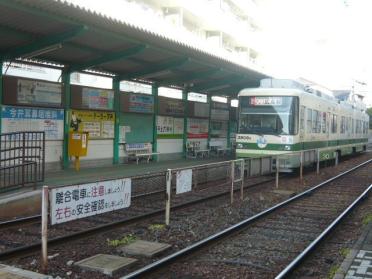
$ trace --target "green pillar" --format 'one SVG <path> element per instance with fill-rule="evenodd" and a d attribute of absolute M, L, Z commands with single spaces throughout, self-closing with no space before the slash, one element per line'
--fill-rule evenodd
<path fill-rule="evenodd" d="M 228 109 L 229 111 L 227 127 L 227 148 L 230 148 L 231 142 L 230 138 L 231 132 L 231 118 L 230 120 L 231 112 L 231 99 L 229 98 L 227 98 Z"/>
<path fill-rule="evenodd" d="M 1 60 L 0 65 L 0 133 L 1 135 L 2 127 L 2 112 L 3 96 L 3 63 Z"/>
<path fill-rule="evenodd" d="M 69 117 L 71 105 L 71 96 L 70 77 L 71 73 L 69 71 L 63 70 L 62 73 L 62 79 L 64 94 L 64 131 L 63 152 L 63 169 L 68 169 L 69 165 L 68 145 L 69 131 Z"/>
<path fill-rule="evenodd" d="M 153 124 L 153 144 L 152 146 L 153 152 L 157 152 L 157 123 L 158 105 L 158 86 L 157 84 L 153 84 L 152 87 L 152 94 L 154 97 L 154 105 Z"/>
<path fill-rule="evenodd" d="M 185 159 L 186 157 L 186 153 L 187 135 L 187 130 L 188 122 L 187 124 L 188 116 L 188 99 L 187 101 L 188 95 L 188 91 L 186 87 L 182 92 L 182 97 L 184 108 L 184 125 L 183 142 L 183 155 Z"/>
<path fill-rule="evenodd" d="M 115 114 L 114 131 L 113 152 L 113 164 L 118 164 L 119 162 L 119 133 L 120 113 L 120 80 L 118 77 L 114 77 L 113 80 L 113 85 L 112 87 L 114 91 L 114 110 Z"/>
<path fill-rule="evenodd" d="M 212 97 L 211 95 L 207 95 L 207 102 L 209 105 L 209 116 L 208 121 L 209 119 L 208 130 L 208 137 L 207 148 L 210 148 L 211 132 L 212 131 L 211 126 L 211 117 L 212 101 Z"/>

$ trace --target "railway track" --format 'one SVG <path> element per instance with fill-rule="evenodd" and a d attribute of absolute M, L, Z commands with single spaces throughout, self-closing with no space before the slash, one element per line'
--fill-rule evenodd
<path fill-rule="evenodd" d="M 146 266 L 127 275 L 122 278 L 135 278 L 139 277 L 164 278 L 189 277 L 217 278 L 221 276 L 228 278 L 283 278 L 295 269 L 301 262 L 334 227 L 351 210 L 365 197 L 372 187 L 365 181 L 371 181 L 372 176 L 368 167 L 372 161 L 371 159 L 348 170 L 262 212 L 179 251 Z"/>
<path fill-rule="evenodd" d="M 143 205 L 149 202 L 141 199 L 148 197 L 151 197 L 157 194 L 161 194 L 165 191 L 154 191 L 150 193 L 138 194 L 136 196 L 140 203 L 139 207 L 131 206 L 133 212 L 132 216 L 125 218 L 116 218 L 111 216 L 109 219 L 115 219 L 118 221 L 110 221 L 104 220 L 100 222 L 96 221 L 96 225 L 88 229 L 77 231 L 73 231 L 73 229 L 68 229 L 72 232 L 62 236 L 53 237 L 48 240 L 48 246 L 52 247 L 61 244 L 74 240 L 114 229 L 114 228 L 124 226 L 157 216 L 160 216 L 164 214 L 164 200 L 160 200 L 151 204 L 151 206 L 143 207 Z M 189 195 L 188 200 L 186 201 L 178 200 L 174 199 L 174 205 L 171 210 L 179 210 L 197 204 L 201 204 L 206 201 L 216 199 L 230 194 L 229 185 L 227 183 L 220 185 L 215 193 L 210 193 L 213 191 L 205 191 L 209 188 L 203 188 L 202 191 Z M 29 245 L 18 245 L 18 247 L 11 248 L 4 251 L 0 252 L 0 260 L 6 260 L 29 254 L 40 250 L 41 246 L 39 239 L 39 225 L 33 233 L 29 233 L 38 240 Z M 32 216 L 32 217 L 1 223 L 0 224 L 0 230 L 2 230 L 5 236 L 4 230 L 10 229 L 14 231 L 15 227 L 23 226 L 23 224 L 38 224 L 40 221 L 40 216 Z M 247 185 L 244 187 L 250 189 L 266 183 L 272 182 L 275 178 L 266 178 L 262 177 L 255 183 Z M 87 227 L 84 219 L 75 222 L 82 224 L 77 227 Z M 58 226 L 61 228 L 67 226 Z M 239 189 L 234 190 L 239 192 Z M 4 228 L 1 227 L 4 224 Z"/>

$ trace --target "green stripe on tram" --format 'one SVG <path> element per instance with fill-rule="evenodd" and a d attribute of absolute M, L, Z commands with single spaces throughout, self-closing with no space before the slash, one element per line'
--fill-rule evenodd
<path fill-rule="evenodd" d="M 338 147 L 351 144 L 360 144 L 365 143 L 369 140 L 366 138 L 362 138 L 360 139 L 335 140 L 329 141 L 320 141 L 304 142 L 293 144 L 269 144 L 264 148 L 259 148 L 256 143 L 238 143 L 243 145 L 243 147 L 238 149 L 262 150 L 260 151 L 298 151 L 319 148 L 333 147 Z M 288 150 L 288 146 L 290 146 L 290 150 Z"/>

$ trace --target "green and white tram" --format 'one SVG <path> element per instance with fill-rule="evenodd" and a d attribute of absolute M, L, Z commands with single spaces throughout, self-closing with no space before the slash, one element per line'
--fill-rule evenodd
<path fill-rule="evenodd" d="M 239 125 L 236 137 L 236 157 L 251 157 L 272 156 L 299 151 L 310 151 L 319 150 L 320 160 L 334 159 L 336 152 L 340 156 L 366 150 L 369 118 L 365 111 L 365 107 L 360 100 L 350 101 L 340 101 L 325 92 L 308 88 L 294 81 L 271 79 L 263 79 L 259 88 L 241 90 L 239 94 Z M 284 165 L 286 169 L 292 169 L 299 166 L 299 156 L 289 156 Z M 314 155 L 307 158 L 307 163 L 317 160 Z"/>

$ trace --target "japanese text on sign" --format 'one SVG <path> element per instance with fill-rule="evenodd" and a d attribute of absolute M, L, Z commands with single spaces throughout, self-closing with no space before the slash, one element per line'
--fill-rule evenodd
<path fill-rule="evenodd" d="M 50 210 L 51 224 L 57 224 L 107 212 L 129 207 L 131 202 L 131 179 L 127 178 L 86 184 L 70 186 L 52 189 L 50 192 L 50 202 L 51 206 Z"/>

